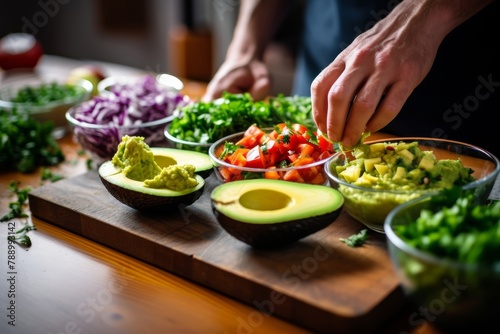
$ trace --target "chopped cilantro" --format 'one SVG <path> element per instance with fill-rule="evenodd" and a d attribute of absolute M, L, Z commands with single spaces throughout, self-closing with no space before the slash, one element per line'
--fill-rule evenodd
<path fill-rule="evenodd" d="M 367 229 L 362 229 L 359 233 L 349 236 L 351 237 L 345 238 L 339 238 L 340 241 L 351 247 L 357 247 L 363 245 L 367 239 L 368 238 Z"/>

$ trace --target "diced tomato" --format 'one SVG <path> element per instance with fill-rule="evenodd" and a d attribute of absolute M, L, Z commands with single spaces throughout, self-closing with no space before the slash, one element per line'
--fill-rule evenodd
<path fill-rule="evenodd" d="M 319 146 L 321 151 L 324 151 L 333 152 L 333 144 L 329 141 L 322 135 L 318 135 L 320 136 L 317 136 L 318 146 Z"/>
<path fill-rule="evenodd" d="M 223 159 L 232 165 L 256 168 L 270 168 L 274 169 L 264 173 L 264 177 L 272 179 L 281 179 L 294 182 L 324 184 L 324 179 L 319 166 L 283 172 L 282 167 L 289 164 L 295 166 L 304 166 L 319 160 L 325 159 L 333 153 L 333 145 L 326 139 L 318 136 L 316 140 L 324 146 L 317 145 L 309 140 L 313 133 L 308 131 L 307 127 L 300 124 L 293 124 L 288 126 L 284 123 L 277 124 L 271 133 L 267 134 L 256 125 L 250 126 L 241 140 L 236 143 L 240 147 Z M 223 180 L 230 181 L 240 180 L 244 178 L 244 173 L 233 167 L 219 168 Z"/>
<path fill-rule="evenodd" d="M 273 179 L 277 180 L 280 179 L 280 175 L 279 175 L 278 171 L 274 170 L 268 170 L 270 171 L 266 171 L 264 176 L 268 179 Z M 271 168 L 274 169 L 275 169 L 275 167 Z"/>
<path fill-rule="evenodd" d="M 302 166 L 310 164 L 314 162 L 315 162 L 314 158 L 306 156 L 301 156 L 293 162 L 293 165 L 296 166 Z"/>
<path fill-rule="evenodd" d="M 240 140 L 236 142 L 236 145 L 241 146 L 242 146 L 249 149 L 256 145 L 258 142 L 258 140 L 253 136 L 243 136 Z"/>
<path fill-rule="evenodd" d="M 306 182 L 310 182 L 310 180 L 314 179 L 320 172 L 320 171 L 317 166 L 312 166 L 314 167 L 307 168 L 303 168 L 298 170 L 300 175 Z"/>
<path fill-rule="evenodd" d="M 263 154 L 260 146 L 257 145 L 250 149 L 246 155 L 246 163 L 245 167 L 258 168 L 265 168 L 266 166 L 266 159 Z"/>
<path fill-rule="evenodd" d="M 276 166 L 280 160 L 281 159 L 281 155 L 279 151 L 275 151 L 273 152 L 266 152 L 266 154 L 264 154 L 264 156 L 266 160 L 266 165 L 267 167 Z"/>
<path fill-rule="evenodd" d="M 308 143 L 302 143 L 297 146 L 297 151 L 301 152 L 300 153 L 300 156 L 305 157 L 311 157 L 315 151 L 316 149 L 312 144 Z"/>
<path fill-rule="evenodd" d="M 265 146 L 265 152 L 270 154 L 273 153 L 279 152 L 279 144 L 274 139 L 270 139 L 264 144 Z"/>
<path fill-rule="evenodd" d="M 319 173 L 313 178 L 308 180 L 309 183 L 321 185 L 325 183 L 325 179 L 323 175 L 320 173 Z"/>
<path fill-rule="evenodd" d="M 316 161 L 322 160 L 327 158 L 331 156 L 333 154 L 328 151 L 324 151 L 319 154 L 319 155 L 316 159 Z"/>
<path fill-rule="evenodd" d="M 225 182 L 228 182 L 232 180 L 232 173 L 225 167 L 221 166 L 219 169 L 219 172 L 221 176 Z"/>
<path fill-rule="evenodd" d="M 305 182 L 303 178 L 300 175 L 298 171 L 299 170 L 290 170 L 286 172 L 283 177 L 283 180 L 295 182 L 304 183 Z"/>
<path fill-rule="evenodd" d="M 243 137 L 247 137 L 251 136 L 255 138 L 257 140 L 255 141 L 260 141 L 261 137 L 265 135 L 265 132 L 260 128 L 256 125 L 254 124 L 250 126 L 249 126 L 245 132 Z"/>
<path fill-rule="evenodd" d="M 304 143 L 308 142 L 307 141 L 302 135 L 293 133 L 293 132 L 288 129 L 286 129 L 279 135 L 277 140 L 280 144 L 280 150 L 282 154 L 286 154 L 289 151 L 295 151 L 297 146 L 298 145 Z"/>
<path fill-rule="evenodd" d="M 291 125 L 291 129 L 295 132 L 304 135 L 302 134 L 306 134 L 308 132 L 308 128 L 304 125 L 296 123 L 295 123 Z"/>
<path fill-rule="evenodd" d="M 244 149 L 238 148 L 234 153 L 229 156 L 228 157 L 228 162 L 232 164 L 233 165 L 241 166 L 245 166 L 246 164 L 246 159 L 245 157 L 247 153 L 249 150 L 248 149 Z"/>
<path fill-rule="evenodd" d="M 290 160 L 292 163 L 296 161 L 298 158 L 299 160 L 299 154 L 295 153 L 288 155 L 289 162 Z"/>

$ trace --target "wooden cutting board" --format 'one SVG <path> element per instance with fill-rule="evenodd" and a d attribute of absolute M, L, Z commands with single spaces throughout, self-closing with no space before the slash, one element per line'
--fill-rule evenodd
<path fill-rule="evenodd" d="M 210 192 L 218 183 L 214 175 L 208 177 L 203 194 L 198 201 L 189 206 L 152 214 L 141 213 L 119 202 L 106 191 L 95 170 L 81 175 L 42 186 L 31 191 L 29 195 L 30 210 L 33 216 L 210 288 L 254 306 L 256 311 L 244 320 L 257 324 L 267 316 L 274 315 L 316 332 L 348 332 L 374 329 L 395 313 L 405 300 L 399 286 L 399 279 L 394 272 L 386 247 L 385 235 L 370 231 L 368 241 L 363 247 L 350 248 L 339 240 L 358 232 L 365 227 L 354 220 L 345 212 L 329 227 L 287 247 L 274 250 L 256 250 L 227 234 L 218 224 L 211 210 Z"/>

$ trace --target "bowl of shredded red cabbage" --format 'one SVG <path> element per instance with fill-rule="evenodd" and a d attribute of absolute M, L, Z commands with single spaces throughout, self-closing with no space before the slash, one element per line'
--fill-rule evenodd
<path fill-rule="evenodd" d="M 112 158 L 118 145 L 124 135 L 144 137 L 146 143 L 150 146 L 169 146 L 163 134 L 166 125 L 172 120 L 174 111 L 186 105 L 190 101 L 187 97 L 158 83 L 154 75 L 146 75 L 113 87 L 108 94 L 95 96 L 91 99 L 73 107 L 66 114 L 66 118 L 71 125 L 75 141 L 80 144 L 97 166 L 103 162 Z"/>

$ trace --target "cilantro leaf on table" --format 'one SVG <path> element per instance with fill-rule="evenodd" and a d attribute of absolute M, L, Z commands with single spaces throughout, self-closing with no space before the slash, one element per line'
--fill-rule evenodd
<path fill-rule="evenodd" d="M 368 229 L 364 229 L 359 232 L 359 233 L 351 235 L 350 237 L 346 238 L 339 238 L 340 241 L 351 247 L 358 247 L 364 244 L 368 237 L 367 230 Z"/>

